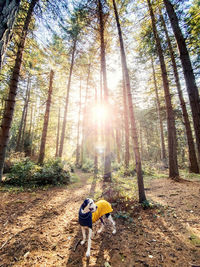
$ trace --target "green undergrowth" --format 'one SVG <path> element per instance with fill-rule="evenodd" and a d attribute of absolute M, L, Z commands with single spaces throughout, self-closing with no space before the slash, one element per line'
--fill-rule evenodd
<path fill-rule="evenodd" d="M 83 172 L 88 173 L 90 173 L 94 171 L 94 164 L 93 160 L 89 159 L 86 159 L 81 168 Z"/>
<path fill-rule="evenodd" d="M 192 181 L 196 180 L 200 180 L 200 174 L 192 173 L 189 172 L 185 170 L 181 170 L 179 171 L 180 173 L 180 177 L 187 180 L 192 180 Z"/>
<path fill-rule="evenodd" d="M 117 172 L 113 175 L 112 180 L 112 186 L 114 191 L 116 191 L 117 195 L 118 196 L 123 198 L 127 200 L 132 199 L 138 199 L 138 193 L 137 176 L 122 176 Z M 144 183 L 144 187 L 147 188 L 153 179 L 161 179 L 166 178 L 169 176 L 167 174 L 163 172 L 161 173 L 155 171 L 150 174 L 143 174 Z"/>
<path fill-rule="evenodd" d="M 14 193 L 18 193 L 22 192 L 27 191 L 23 186 L 17 186 L 2 184 L 0 187 L 0 192 L 5 192 Z"/>
<path fill-rule="evenodd" d="M 125 177 L 121 176 L 117 173 L 115 173 L 112 177 L 112 181 L 108 183 L 103 183 L 103 177 L 99 180 L 104 184 L 103 185 L 100 190 L 96 191 L 94 197 L 95 200 L 101 199 L 105 199 L 112 203 L 112 206 L 120 206 L 120 210 L 123 207 L 122 211 L 118 213 L 119 218 L 125 218 L 125 219 L 129 217 L 128 211 L 132 212 L 136 207 L 143 210 L 148 209 L 152 209 L 156 208 L 157 209 L 160 205 L 147 200 L 142 203 L 139 203 L 138 199 L 137 179 L 132 177 Z M 150 177 L 148 177 L 148 180 L 150 180 Z"/>
<path fill-rule="evenodd" d="M 6 187 L 11 185 L 11 188 L 15 186 L 20 187 L 34 188 L 39 187 L 57 186 L 66 185 L 70 183 L 70 179 L 76 179 L 76 178 L 71 171 L 71 166 L 63 163 L 60 159 L 49 159 L 42 165 L 37 164 L 28 158 L 25 158 L 20 161 L 16 162 L 11 168 L 8 174 L 6 174 L 5 178 L 2 184 Z"/>
<path fill-rule="evenodd" d="M 200 247 L 200 239 L 197 235 L 193 234 L 191 234 L 189 238 L 190 242 L 195 246 L 196 246 Z"/>
<path fill-rule="evenodd" d="M 104 198 L 104 197 L 108 199 L 123 199 L 123 201 L 129 201 L 129 200 L 133 201 L 138 201 L 138 192 L 137 177 L 135 176 L 124 176 L 122 175 L 118 172 L 114 172 L 112 175 L 112 181 L 107 183 L 103 183 L 103 177 L 102 175 L 98 175 L 95 181 L 93 175 L 89 178 L 87 182 L 90 183 L 102 183 L 103 185 L 103 189 L 96 191 L 94 197 L 95 199 Z M 151 180 L 155 179 L 159 179 L 166 178 L 168 177 L 166 173 L 162 172 L 162 173 L 155 172 L 151 175 L 143 174 L 145 189 L 149 186 Z M 147 203 L 144 203 L 144 208 L 149 207 L 151 208 L 151 205 Z"/>
<path fill-rule="evenodd" d="M 10 193 L 15 194 L 23 192 L 29 192 L 33 194 L 34 194 L 39 190 L 46 191 L 54 187 L 55 187 L 54 185 L 37 186 L 31 185 L 33 186 L 20 186 L 14 185 L 4 184 L 0 186 L 0 192 L 6 192 Z M 66 185 L 60 184 L 58 186 L 57 184 L 56 187 L 64 187 Z"/>
<path fill-rule="evenodd" d="M 160 216 L 164 216 L 165 208 L 161 204 L 153 202 L 152 200 L 148 199 L 142 203 L 139 203 L 137 177 L 127 176 L 126 177 L 122 175 L 118 172 L 114 172 L 112 176 L 112 181 L 104 184 L 102 176 L 98 181 L 102 183 L 101 189 L 97 191 L 94 196 L 95 201 L 100 199 L 104 199 L 110 202 L 114 210 L 114 214 L 113 215 L 115 219 L 119 219 L 123 224 L 127 224 L 134 223 L 136 217 L 139 221 L 141 215 L 144 211 L 144 210 L 148 212 L 155 219 Z M 160 179 L 168 177 L 164 172 L 160 173 L 154 171 L 153 175 L 145 174 L 143 175 L 144 179 L 145 189 L 147 188 L 153 179 Z"/>
<path fill-rule="evenodd" d="M 70 181 L 72 184 L 80 182 L 80 178 L 79 177 L 76 173 L 71 173 L 70 180 Z"/>

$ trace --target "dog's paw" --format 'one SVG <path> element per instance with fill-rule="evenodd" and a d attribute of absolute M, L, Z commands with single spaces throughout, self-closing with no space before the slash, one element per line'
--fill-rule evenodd
<path fill-rule="evenodd" d="M 116 229 L 114 229 L 112 233 L 112 234 L 116 234 Z"/>
<path fill-rule="evenodd" d="M 86 253 L 86 257 L 90 257 L 90 251 L 87 251 Z"/>
<path fill-rule="evenodd" d="M 85 242 L 83 239 L 80 244 L 83 245 Z"/>

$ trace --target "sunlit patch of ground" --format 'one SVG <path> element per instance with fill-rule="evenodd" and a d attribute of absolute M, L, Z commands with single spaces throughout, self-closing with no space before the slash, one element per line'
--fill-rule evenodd
<path fill-rule="evenodd" d="M 200 204 L 199 200 L 200 194 L 200 181 L 176 183 L 167 178 L 153 179 L 149 178 L 145 184 L 147 197 L 153 204 L 152 208 L 145 210 L 137 203 L 136 178 L 120 179 L 116 178 L 114 183 L 103 187 L 102 181 L 92 180 L 90 174 L 76 172 L 78 177 L 76 183 L 68 187 L 52 188 L 30 192 L 0 192 L 0 225 L 1 229 L 0 236 L 0 267 L 15 266 L 19 267 L 62 266 L 93 266 L 97 267 L 108 266 L 116 267 L 125 266 L 129 267 L 138 266 L 200 266 Z M 81 232 L 77 220 L 79 207 L 85 197 L 91 196 L 98 200 L 102 195 L 112 203 L 114 209 L 113 216 L 117 224 L 117 235 L 112 235 L 109 223 L 103 233 L 97 235 L 98 223 L 93 227 L 95 233 L 92 243 L 91 256 L 88 261 L 85 256 L 87 245 L 80 246 Z"/>

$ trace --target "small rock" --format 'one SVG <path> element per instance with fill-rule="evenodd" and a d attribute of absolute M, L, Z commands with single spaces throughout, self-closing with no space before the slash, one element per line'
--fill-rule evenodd
<path fill-rule="evenodd" d="M 29 257 L 30 251 L 29 251 L 24 254 L 24 258 L 25 258 Z"/>

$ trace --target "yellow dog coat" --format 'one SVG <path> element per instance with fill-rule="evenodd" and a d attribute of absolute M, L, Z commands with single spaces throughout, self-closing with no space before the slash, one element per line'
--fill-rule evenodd
<path fill-rule="evenodd" d="M 97 206 L 97 210 L 96 211 L 92 213 L 92 222 L 94 223 L 104 215 L 113 211 L 113 210 L 110 203 L 105 200 L 100 200 L 94 204 Z"/>

